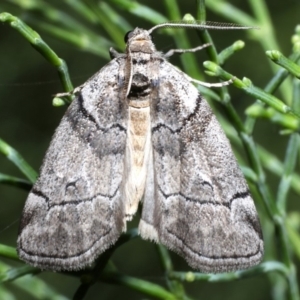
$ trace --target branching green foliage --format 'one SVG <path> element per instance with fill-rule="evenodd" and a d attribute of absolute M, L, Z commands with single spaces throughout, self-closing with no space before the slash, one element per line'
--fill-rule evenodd
<path fill-rule="evenodd" d="M 175 269 L 169 253 L 163 246 L 156 246 L 165 275 L 164 280 L 157 283 L 124 274 L 113 263 L 113 252 L 122 245 L 128 243 L 137 236 L 136 229 L 132 230 L 122 236 L 117 244 L 103 254 L 96 263 L 93 269 L 64 274 L 80 278 L 81 284 L 74 293 L 74 299 L 83 299 L 92 285 L 104 282 L 128 287 L 154 299 L 191 299 L 185 290 L 191 282 L 201 281 L 212 282 L 232 282 L 238 279 L 261 276 L 269 278 L 271 289 L 265 300 L 273 294 L 273 299 L 300 299 L 297 278 L 296 263 L 300 257 L 300 212 L 288 210 L 290 189 L 299 197 L 300 193 L 300 177 L 296 167 L 299 162 L 300 94 L 300 26 L 296 27 L 295 33 L 292 39 L 293 46 L 289 58 L 283 55 L 276 40 L 268 10 L 264 1 L 248 0 L 252 15 L 240 10 L 224 0 L 199 0 L 194 2 L 197 11 L 193 12 L 194 18 L 201 21 L 205 20 L 205 7 L 229 21 L 248 26 L 259 26 L 260 30 L 249 31 L 248 34 L 267 51 L 264 59 L 269 60 L 273 74 L 265 88 L 256 87 L 249 78 L 241 79 L 225 70 L 223 64 L 245 45 L 243 41 L 237 41 L 218 53 L 210 34 L 206 31 L 198 31 L 200 42 L 213 44 L 207 50 L 209 60 L 204 63 L 207 74 L 222 80 L 233 79 L 233 86 L 241 90 L 253 99 L 245 111 L 247 117 L 243 121 L 232 104 L 227 86 L 217 90 L 198 87 L 202 94 L 207 98 L 213 100 L 212 106 L 221 102 L 226 118 L 216 111 L 218 117 L 235 150 L 243 171 L 249 183 L 256 203 L 265 208 L 260 214 L 266 241 L 266 252 L 265 261 L 260 265 L 249 270 L 217 275 L 192 272 L 180 272 Z M 108 59 L 108 47 L 124 48 L 123 35 L 134 26 L 129 23 L 130 17 L 148 21 L 150 26 L 170 20 L 179 20 L 183 17 L 178 5 L 180 1 L 170 0 L 163 0 L 160 5 L 167 11 L 166 15 L 136 1 L 126 0 L 96 1 L 62 0 L 65 10 L 48 1 L 38 0 L 23 1 L 17 0 L 5 0 L 4 3 L 15 10 L 27 11 L 26 23 L 22 21 L 22 14 L 18 17 L 6 12 L 0 13 L 0 21 L 18 31 L 53 67 L 57 69 L 64 91 L 68 92 L 73 89 L 66 64 L 43 40 L 33 28 L 80 49 Z M 55 292 L 38 277 L 30 277 L 24 275 L 41 273 L 38 269 L 23 265 L 17 268 L 6 264 L 10 261 L 19 261 L 14 247 L 0 244 L 0 257 L 6 258 L 6 262 L 0 261 L 0 280 L 3 284 L 0 290 L 0 299 L 16 299 L 13 292 L 4 283 L 9 282 L 26 292 L 34 299 L 67 299 Z M 14 148 L 0 139 L 0 152 L 18 168 L 25 178 L 0 173 L 0 184 L 8 184 L 20 189 L 29 190 L 36 177 L 36 172 Z M 285 156 L 282 161 L 273 153 L 255 141 L 253 136 L 258 126 L 258 119 L 264 119 L 272 126 L 280 126 L 280 132 L 275 135 L 284 134 L 289 136 L 285 146 Z M 193 54 L 187 54 L 180 57 L 183 70 L 192 77 L 203 80 L 202 68 Z M 162 31 L 173 38 L 177 48 L 191 48 L 190 42 L 184 30 L 168 30 Z M 279 182 L 277 190 L 272 190 L 269 181 L 269 174 L 278 178 Z M 98 25 L 107 33 L 102 36 L 90 28 Z M 78 17 L 74 17 L 69 11 L 75 12 Z M 272 251 L 277 244 L 278 252 Z M 242 152 L 246 153 L 247 159 L 243 158 Z M 190 14 L 185 18 L 193 18 Z"/>

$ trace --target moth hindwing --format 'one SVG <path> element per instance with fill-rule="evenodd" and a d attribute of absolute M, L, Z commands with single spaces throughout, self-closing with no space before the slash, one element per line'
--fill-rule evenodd
<path fill-rule="evenodd" d="M 53 137 L 43 162 L 39 176 L 28 197 L 23 212 L 18 240 L 18 251 L 20 258 L 39 268 L 57 270 L 78 270 L 92 264 L 98 255 L 114 244 L 122 232 L 126 230 L 126 222 L 136 213 L 139 202 L 143 197 L 143 209 L 138 231 L 142 237 L 163 244 L 185 258 L 190 266 L 204 272 L 223 272 L 247 268 L 260 262 L 263 255 L 263 240 L 257 213 L 246 182 L 233 154 L 229 142 L 207 103 L 184 74 L 167 61 L 162 53 L 157 52 L 150 36 L 150 31 L 137 28 L 128 35 L 126 53 L 122 54 L 111 51 L 115 58 L 84 84 L 80 88 L 75 99 L 67 110 Z"/>

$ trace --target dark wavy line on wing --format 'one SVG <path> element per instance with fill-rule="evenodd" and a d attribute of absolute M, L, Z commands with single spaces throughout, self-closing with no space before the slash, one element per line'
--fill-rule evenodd
<path fill-rule="evenodd" d="M 97 129 L 105 133 L 109 131 L 110 129 L 115 128 L 119 128 L 121 132 L 122 131 L 128 132 L 127 131 L 127 129 L 120 124 L 119 123 L 115 123 L 106 128 L 104 127 L 100 127 L 100 125 L 99 125 L 94 117 L 88 113 L 88 112 L 84 107 L 83 102 L 83 98 L 81 94 L 79 94 L 78 97 L 79 109 L 80 111 L 83 115 L 86 118 L 96 125 Z M 70 119 L 69 117 L 68 119 Z"/>
<path fill-rule="evenodd" d="M 205 200 L 200 200 L 191 198 L 187 196 L 180 192 L 178 193 L 174 193 L 168 194 L 164 193 L 160 186 L 159 185 L 159 189 L 165 198 L 167 198 L 175 196 L 179 196 L 185 199 L 186 201 L 193 202 L 201 204 L 211 204 L 217 206 L 223 206 L 228 208 L 231 209 L 232 202 L 238 199 L 243 199 L 249 196 L 250 196 L 250 194 L 249 190 L 247 190 L 243 192 L 239 192 L 233 195 L 231 199 L 227 202 L 217 202 Z M 213 188 L 209 182 L 204 182 L 201 184 L 208 184 L 212 189 L 213 191 Z"/>
<path fill-rule="evenodd" d="M 56 203 L 51 205 L 49 204 L 50 200 L 48 196 L 46 196 L 43 192 L 38 190 L 34 188 L 32 189 L 31 193 L 44 199 L 45 199 L 46 202 L 48 206 L 48 211 L 54 207 L 57 206 L 74 205 L 78 205 L 81 203 L 85 202 L 89 202 L 93 201 L 96 197 L 100 196 L 104 198 L 108 198 L 110 200 L 114 198 L 119 190 L 120 186 L 118 186 L 114 193 L 112 195 L 104 194 L 99 193 L 89 198 L 78 200 L 63 201 L 59 203 Z"/>
<path fill-rule="evenodd" d="M 192 118 L 197 117 L 197 113 L 198 113 L 200 109 L 200 105 L 203 99 L 199 93 L 198 96 L 196 100 L 196 105 L 193 111 L 185 118 L 183 122 L 184 122 L 183 127 L 184 127 L 189 120 L 190 122 Z"/>
<path fill-rule="evenodd" d="M 72 255 L 65 255 L 57 256 L 53 255 L 39 254 L 38 255 L 34 252 L 28 251 L 26 251 L 23 247 L 21 243 L 19 247 L 23 252 L 33 257 L 39 257 L 47 258 L 52 259 L 50 258 L 61 259 L 67 259 L 75 257 L 78 257 L 84 254 L 89 251 L 90 251 L 90 249 L 94 247 L 95 244 L 110 233 L 112 229 L 110 227 L 110 229 L 106 231 L 106 232 L 93 242 L 91 246 L 81 251 L 76 254 Z M 51 265 L 51 262 L 48 263 L 50 264 L 43 264 L 43 263 L 40 265 L 46 266 Z M 36 263 L 35 259 L 31 262 Z"/>
<path fill-rule="evenodd" d="M 247 255 L 243 255 L 221 256 L 223 255 L 217 256 L 213 255 L 209 256 L 204 255 L 194 250 L 189 246 L 187 245 L 183 239 L 179 237 L 175 234 L 169 230 L 167 228 L 167 232 L 172 235 L 177 239 L 181 241 L 190 251 L 197 255 L 201 257 L 204 257 L 210 259 L 231 259 L 246 258 L 250 258 L 255 256 L 262 252 L 261 249 L 260 245 L 257 246 L 257 251 Z"/>
<path fill-rule="evenodd" d="M 161 128 L 166 128 L 172 132 L 173 133 L 179 133 L 186 125 L 191 119 L 197 117 L 197 113 L 199 112 L 202 100 L 202 98 L 199 93 L 196 102 L 196 106 L 195 106 L 193 111 L 185 118 L 184 118 L 181 120 L 182 124 L 183 125 L 176 129 L 173 129 L 167 125 L 163 123 L 159 123 L 156 125 L 151 129 L 152 133 L 159 130 Z M 181 113 L 177 111 L 176 113 L 178 114 Z M 200 124 L 200 119 L 199 122 Z"/>
<path fill-rule="evenodd" d="M 165 128 L 167 129 L 174 134 L 177 133 L 179 133 L 183 128 L 183 126 L 182 126 L 175 130 L 168 126 L 168 125 L 161 123 L 158 124 L 154 127 L 151 129 L 152 135 L 155 132 L 160 130 L 160 128 Z"/>

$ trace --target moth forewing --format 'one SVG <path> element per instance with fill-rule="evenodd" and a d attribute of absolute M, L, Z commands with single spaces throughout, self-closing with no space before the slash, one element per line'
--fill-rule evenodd
<path fill-rule="evenodd" d="M 93 263 L 97 256 L 113 244 L 126 227 L 126 220 L 130 220 L 136 211 L 140 200 L 144 198 L 142 214 L 139 226 L 141 237 L 161 243 L 184 257 L 191 267 L 204 272 L 224 272 L 251 267 L 261 261 L 263 254 L 263 241 L 258 217 L 246 182 L 239 168 L 226 137 L 207 103 L 186 76 L 166 60 L 163 54 L 156 51 L 150 35 L 154 28 L 148 31 L 137 28 L 127 35 L 127 49 L 124 55 L 109 51 L 115 58 L 82 86 L 58 127 L 47 152 L 38 179 L 28 197 L 23 213 L 18 241 L 18 251 L 20 258 L 33 265 L 43 269 L 62 270 L 74 270 L 81 269 Z"/>

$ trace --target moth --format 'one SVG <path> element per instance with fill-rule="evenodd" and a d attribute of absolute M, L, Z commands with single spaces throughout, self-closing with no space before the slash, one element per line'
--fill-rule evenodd
<path fill-rule="evenodd" d="M 121 54 L 111 49 L 112 60 L 97 73 L 74 92 L 76 97 L 67 110 L 53 137 L 40 170 L 40 174 L 29 195 L 23 211 L 18 240 L 18 254 L 21 259 L 36 267 L 58 271 L 82 269 L 92 264 L 98 256 L 116 242 L 122 232 L 126 231 L 126 224 L 136 212 L 140 201 L 144 202 L 138 231 L 142 238 L 162 244 L 182 256 L 192 268 L 205 272 L 225 272 L 248 268 L 259 263 L 263 256 L 263 238 L 258 216 L 246 182 L 231 149 L 230 144 L 208 104 L 185 74 L 165 59 L 178 50 L 170 51 L 167 56 L 157 51 L 151 39 L 151 34 L 155 29 L 167 26 L 201 28 L 211 28 L 206 24 L 193 24 L 173 22 L 158 25 L 149 30 L 137 28 L 126 35 L 126 54 Z"/>

